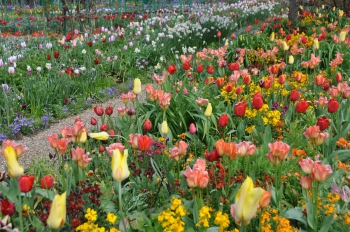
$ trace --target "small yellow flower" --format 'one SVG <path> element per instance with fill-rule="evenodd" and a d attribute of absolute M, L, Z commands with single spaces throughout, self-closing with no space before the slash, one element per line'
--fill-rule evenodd
<path fill-rule="evenodd" d="M 108 213 L 107 216 L 106 221 L 107 221 L 112 224 L 114 224 L 117 219 L 117 216 L 113 213 Z"/>

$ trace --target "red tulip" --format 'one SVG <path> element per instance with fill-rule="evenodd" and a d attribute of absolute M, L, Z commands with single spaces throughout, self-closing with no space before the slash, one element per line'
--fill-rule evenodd
<path fill-rule="evenodd" d="M 106 150 L 105 149 L 104 146 L 100 145 L 99 148 L 99 152 L 102 153 Z"/>
<path fill-rule="evenodd" d="M 235 91 L 236 94 L 239 95 L 243 92 L 243 90 L 242 86 L 238 86 Z"/>
<path fill-rule="evenodd" d="M 216 82 L 215 82 L 218 87 L 222 87 L 224 84 L 224 78 L 220 77 L 221 78 L 217 78 Z"/>
<path fill-rule="evenodd" d="M 90 47 L 92 47 L 93 43 L 90 41 L 86 43 L 88 44 L 87 45 Z"/>
<path fill-rule="evenodd" d="M 231 83 L 228 83 L 226 86 L 226 90 L 225 88 L 226 92 L 230 93 L 233 89 L 233 87 Z"/>
<path fill-rule="evenodd" d="M 109 127 L 107 123 L 103 123 L 100 127 L 100 131 L 107 131 Z"/>
<path fill-rule="evenodd" d="M 167 69 L 169 70 L 167 71 L 171 74 L 174 74 L 176 71 L 176 67 L 174 63 L 173 65 L 169 65 Z"/>
<path fill-rule="evenodd" d="M 327 117 L 323 116 L 319 118 L 318 119 L 316 125 L 319 126 L 320 130 L 323 131 L 327 129 L 329 127 L 330 123 L 329 119 Z"/>
<path fill-rule="evenodd" d="M 108 116 L 109 115 L 113 114 L 113 107 L 109 105 L 108 105 L 105 110 L 105 112 Z"/>
<path fill-rule="evenodd" d="M 216 148 L 215 148 L 210 152 L 206 152 L 205 157 L 207 161 L 212 162 L 217 161 L 221 158 L 220 157 L 217 152 Z"/>
<path fill-rule="evenodd" d="M 295 108 L 298 113 L 305 113 L 309 105 L 307 101 L 303 100 L 301 100 L 296 104 Z"/>
<path fill-rule="evenodd" d="M 98 58 L 96 58 L 95 57 L 94 62 L 97 66 L 99 63 L 99 62 Z"/>
<path fill-rule="evenodd" d="M 97 120 L 93 117 L 91 117 L 90 124 L 92 125 L 96 125 L 97 124 Z"/>
<path fill-rule="evenodd" d="M 325 91 L 328 91 L 329 89 L 329 82 L 328 81 L 326 82 L 322 85 L 322 89 Z"/>
<path fill-rule="evenodd" d="M 207 77 L 204 82 L 205 82 L 205 85 L 212 84 L 214 81 L 214 77 Z"/>
<path fill-rule="evenodd" d="M 115 132 L 112 128 L 109 132 L 109 136 L 111 137 L 115 136 Z"/>
<path fill-rule="evenodd" d="M 26 193 L 32 190 L 34 183 L 34 176 L 32 175 L 23 175 L 19 178 L 18 182 L 20 191 L 24 193 Z"/>
<path fill-rule="evenodd" d="M 6 199 L 2 199 L 1 202 L 1 212 L 3 216 L 6 216 L 7 215 L 11 217 L 15 212 L 15 203 L 11 202 L 10 202 Z"/>
<path fill-rule="evenodd" d="M 227 126 L 228 124 L 228 119 L 229 119 L 227 114 L 223 114 L 219 117 L 218 122 L 218 126 L 223 127 Z"/>
<path fill-rule="evenodd" d="M 210 74 L 214 73 L 214 67 L 211 65 L 207 67 L 207 73 Z"/>
<path fill-rule="evenodd" d="M 339 102 L 335 99 L 330 99 L 328 102 L 328 112 L 330 113 L 332 113 L 336 112 L 339 108 Z"/>
<path fill-rule="evenodd" d="M 143 126 L 143 130 L 148 131 L 150 131 L 152 128 L 152 122 L 148 119 L 147 118 L 144 122 Z"/>
<path fill-rule="evenodd" d="M 47 60 L 50 60 L 51 59 L 51 55 L 48 54 L 47 56 Z"/>
<path fill-rule="evenodd" d="M 40 179 L 41 187 L 44 189 L 51 189 L 54 183 L 54 178 L 50 176 L 47 175 L 45 176 L 44 177 Z"/>
<path fill-rule="evenodd" d="M 286 75 L 284 74 L 283 74 L 279 76 L 279 81 L 278 79 L 279 84 L 283 85 L 285 83 L 286 79 Z"/>
<path fill-rule="evenodd" d="M 263 102 L 263 97 L 261 93 L 258 92 L 253 95 L 253 99 L 252 104 L 253 108 L 258 110 L 261 109 L 264 103 Z"/>
<path fill-rule="evenodd" d="M 247 105 L 247 103 L 241 102 L 238 103 L 234 106 L 235 114 L 237 117 L 243 117 L 245 114 L 246 109 Z"/>
<path fill-rule="evenodd" d="M 56 52 L 55 50 L 54 54 L 54 58 L 57 59 L 59 58 L 60 54 L 60 52 Z"/>
<path fill-rule="evenodd" d="M 197 66 L 196 71 L 199 73 L 203 72 L 204 66 L 203 68 L 203 64 L 201 64 Z"/>
<path fill-rule="evenodd" d="M 102 116 L 104 113 L 104 109 L 100 106 L 96 106 L 94 107 L 94 111 L 98 116 Z"/>
<path fill-rule="evenodd" d="M 187 62 L 184 62 L 182 67 L 183 67 L 184 70 L 189 70 L 191 66 L 189 61 L 185 61 Z"/>
<path fill-rule="evenodd" d="M 341 82 L 343 78 L 342 79 L 342 74 L 339 72 L 338 72 L 335 77 L 335 79 L 337 82 Z"/>
<path fill-rule="evenodd" d="M 148 151 L 152 145 L 153 143 L 153 139 L 147 136 L 148 135 L 143 135 L 138 138 L 138 149 L 141 151 Z"/>
<path fill-rule="evenodd" d="M 249 84 L 251 81 L 251 77 L 248 73 L 248 75 L 245 75 L 243 78 L 243 83 L 247 85 L 249 85 Z"/>
<path fill-rule="evenodd" d="M 230 70 L 230 71 L 234 71 L 237 70 L 237 72 L 240 68 L 240 65 L 237 63 L 235 63 L 231 62 L 231 64 L 230 62 L 228 66 Z"/>
<path fill-rule="evenodd" d="M 300 93 L 296 90 L 294 90 L 296 89 L 292 90 L 290 97 L 290 100 L 293 101 L 297 101 L 300 97 Z"/>

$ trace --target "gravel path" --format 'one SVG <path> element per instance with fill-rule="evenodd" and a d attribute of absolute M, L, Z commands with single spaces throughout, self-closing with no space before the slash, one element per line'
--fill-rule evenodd
<path fill-rule="evenodd" d="M 41 130 L 35 134 L 27 136 L 23 136 L 22 138 L 15 141 L 24 145 L 28 148 L 28 151 L 23 154 L 19 159 L 19 163 L 25 168 L 28 168 L 31 163 L 40 158 L 48 158 L 50 152 L 55 151 L 50 147 L 46 138 L 47 136 L 55 133 L 59 133 L 59 129 L 65 126 L 73 126 L 76 118 L 81 118 L 88 130 L 92 127 L 90 123 L 91 116 L 97 118 L 96 114 L 94 113 L 93 108 L 96 104 L 90 108 L 79 114 L 70 116 L 50 125 L 50 127 L 45 130 Z M 116 107 L 124 106 L 123 102 L 119 98 L 112 99 L 104 103 L 100 104 L 104 108 L 109 105 L 113 106 L 114 112 L 113 114 L 116 114 Z M 5 159 L 1 154 L 0 163 L 0 171 L 5 171 L 5 167 L 6 163 Z M 142 91 L 140 95 L 138 95 L 138 101 L 144 102 L 146 98 L 145 91 Z"/>

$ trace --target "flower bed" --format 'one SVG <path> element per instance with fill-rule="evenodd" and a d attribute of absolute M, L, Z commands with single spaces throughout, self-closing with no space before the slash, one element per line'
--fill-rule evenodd
<path fill-rule="evenodd" d="M 318 9 L 318 17 L 312 11 L 302 10 L 299 28 L 286 19 L 275 16 L 262 20 L 258 18 L 239 35 L 232 34 L 229 38 L 223 38 L 220 29 L 215 32 L 217 42 L 203 48 L 187 47 L 173 54 L 172 59 L 159 62 L 150 82 L 143 89 L 139 78 L 134 78 L 131 90 L 120 95 L 125 107 L 94 107 L 95 116 L 89 123 L 77 119 L 73 127 L 65 127 L 48 137 L 48 142 L 54 151 L 49 164 L 40 160 L 25 172 L 17 160 L 26 148 L 9 140 L 2 143 L 2 152 L 8 165 L 6 185 L 1 185 L 3 224 L 8 227 L 9 220 L 23 231 L 39 229 L 45 226 L 54 229 L 84 231 L 90 230 L 109 231 L 334 231 L 345 231 L 350 222 L 349 203 L 349 168 L 350 128 L 348 72 L 349 20 L 344 12 L 334 9 Z M 169 35 L 182 39 L 181 30 L 194 30 L 180 16 L 180 22 L 172 23 L 156 43 L 160 44 L 170 39 Z M 167 19 L 150 18 L 144 22 L 167 25 Z M 137 96 L 144 90 L 147 94 L 147 102 L 140 103 Z M 143 25 L 135 25 L 131 27 L 137 35 Z M 88 132 L 84 124 L 91 123 L 95 128 Z M 151 52 L 154 45 L 145 42 Z"/>

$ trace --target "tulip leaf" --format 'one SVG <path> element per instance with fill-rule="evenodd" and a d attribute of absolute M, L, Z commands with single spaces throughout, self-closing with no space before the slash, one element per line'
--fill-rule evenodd
<path fill-rule="evenodd" d="M 105 210 L 104 211 L 108 213 L 108 212 L 112 212 L 115 213 L 117 211 L 116 206 L 117 205 L 113 202 L 109 200 L 103 199 L 100 200 L 101 205 L 101 209 Z"/>
<path fill-rule="evenodd" d="M 283 218 L 284 217 L 288 219 L 291 219 L 296 220 L 301 222 L 305 225 L 307 225 L 307 223 L 302 212 L 294 208 L 292 208 L 288 210 L 283 214 Z"/>
<path fill-rule="evenodd" d="M 267 124 L 265 128 L 264 138 L 263 142 L 264 140 L 264 144 L 267 144 L 271 142 L 272 140 L 272 135 L 271 128 L 270 124 Z"/>
<path fill-rule="evenodd" d="M 193 220 L 189 217 L 186 215 L 182 217 L 182 219 L 185 223 L 187 228 L 188 226 L 188 229 L 192 229 L 193 232 L 194 230 L 191 228 L 195 228 L 195 224 Z M 187 230 L 187 229 L 184 231 L 191 231 L 191 230 Z"/>
<path fill-rule="evenodd" d="M 37 188 L 36 190 L 35 188 L 35 193 L 47 198 L 51 200 L 53 200 L 55 196 L 56 195 L 54 191 L 50 190 L 46 190 L 41 188 Z"/>
<path fill-rule="evenodd" d="M 307 219 L 308 225 L 312 228 L 310 229 L 315 229 L 314 224 L 314 206 L 311 199 L 307 199 L 306 207 L 307 215 Z"/>
<path fill-rule="evenodd" d="M 320 228 L 319 232 L 328 232 L 330 227 L 331 227 L 331 225 L 335 222 L 334 218 L 335 212 L 332 214 L 327 216 L 323 222 L 321 226 L 321 230 Z"/>

